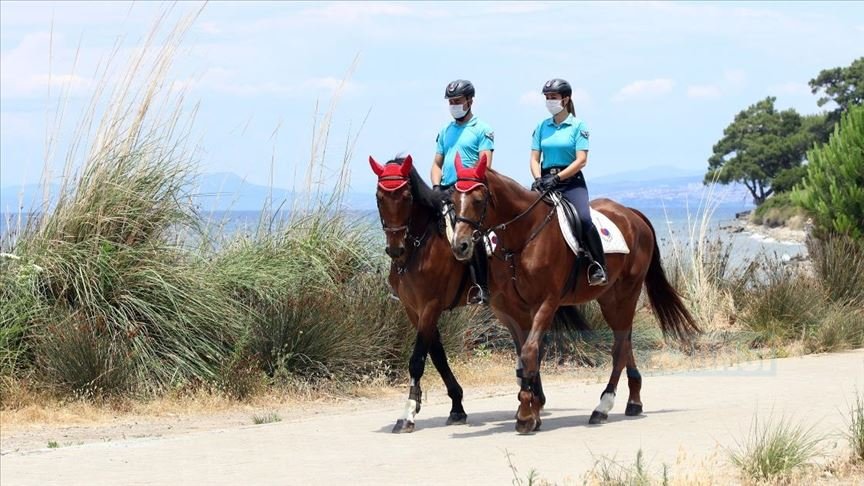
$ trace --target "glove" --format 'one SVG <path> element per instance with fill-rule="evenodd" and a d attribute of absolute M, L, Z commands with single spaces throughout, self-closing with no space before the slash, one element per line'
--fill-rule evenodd
<path fill-rule="evenodd" d="M 550 190 L 555 188 L 560 182 L 560 177 L 556 174 L 547 174 L 535 180 L 535 181 L 532 185 L 532 190 L 540 192 L 547 192 Z"/>
<path fill-rule="evenodd" d="M 432 187 L 432 191 L 435 197 L 440 200 L 444 200 L 447 196 L 446 192 L 442 189 L 441 185 L 435 185 Z"/>

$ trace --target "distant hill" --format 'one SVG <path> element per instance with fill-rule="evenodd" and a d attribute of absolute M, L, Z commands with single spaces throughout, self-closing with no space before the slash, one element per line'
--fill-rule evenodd
<path fill-rule="evenodd" d="M 703 176 L 702 171 L 691 171 L 670 167 L 651 167 L 640 170 L 595 177 L 589 180 L 590 197 L 608 197 L 628 205 L 645 206 L 696 204 L 712 189 L 702 184 Z M 193 190 L 196 203 L 201 211 L 256 211 L 263 208 L 268 195 L 272 195 L 273 207 L 291 208 L 295 198 L 301 196 L 288 189 L 254 184 L 232 173 L 208 173 L 200 176 Z M 42 201 L 43 193 L 41 186 L 35 185 L 10 186 L 0 189 L 0 212 L 17 212 L 20 198 L 24 203 L 25 210 Z M 742 185 L 714 186 L 712 198 L 721 203 L 750 204 L 749 192 Z M 374 195 L 370 192 L 351 191 L 343 199 L 344 206 L 359 210 L 372 210 L 376 208 Z M 51 194 L 56 194 L 58 187 L 50 186 Z"/>

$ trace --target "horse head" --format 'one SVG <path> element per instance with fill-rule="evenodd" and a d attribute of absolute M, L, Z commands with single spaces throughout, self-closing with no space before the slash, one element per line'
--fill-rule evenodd
<path fill-rule="evenodd" d="M 456 259 L 460 261 L 468 261 L 473 255 L 474 245 L 482 236 L 483 227 L 489 203 L 489 192 L 486 175 L 488 164 L 486 155 L 482 154 L 477 164 L 472 167 L 463 167 L 460 154 L 457 152 L 455 159 L 455 164 L 457 175 L 456 190 L 454 194 L 453 201 L 456 217 L 456 222 L 452 244 L 452 250 Z"/>
<path fill-rule="evenodd" d="M 378 177 L 376 197 L 379 215 L 386 237 L 385 253 L 398 263 L 404 259 L 406 254 L 406 241 L 411 221 L 413 199 L 409 179 L 413 161 L 410 155 L 405 157 L 393 159 L 382 165 L 378 163 L 370 155 L 369 162 L 372 170 Z"/>

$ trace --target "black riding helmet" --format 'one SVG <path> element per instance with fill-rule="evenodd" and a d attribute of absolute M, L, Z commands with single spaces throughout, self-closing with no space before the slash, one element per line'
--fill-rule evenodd
<path fill-rule="evenodd" d="M 448 84 L 445 90 L 445 99 L 452 99 L 460 96 L 464 96 L 467 98 L 472 98 L 475 94 L 475 89 L 471 81 L 459 79 Z"/>
<path fill-rule="evenodd" d="M 556 93 L 564 97 L 572 95 L 572 88 L 570 84 L 565 80 L 559 78 L 555 78 L 550 80 L 545 83 L 542 92 L 543 94 Z"/>

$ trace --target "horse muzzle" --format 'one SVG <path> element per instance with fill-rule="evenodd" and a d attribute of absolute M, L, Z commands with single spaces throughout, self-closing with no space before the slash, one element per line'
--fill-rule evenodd
<path fill-rule="evenodd" d="M 390 257 L 394 259 L 398 259 L 404 256 L 406 250 L 405 246 L 394 246 L 396 247 L 387 246 L 385 249 L 385 253 Z"/>
<path fill-rule="evenodd" d="M 455 258 L 459 261 L 466 261 L 472 258 L 474 249 L 474 241 L 469 237 L 458 237 L 454 239 L 451 249 Z"/>

